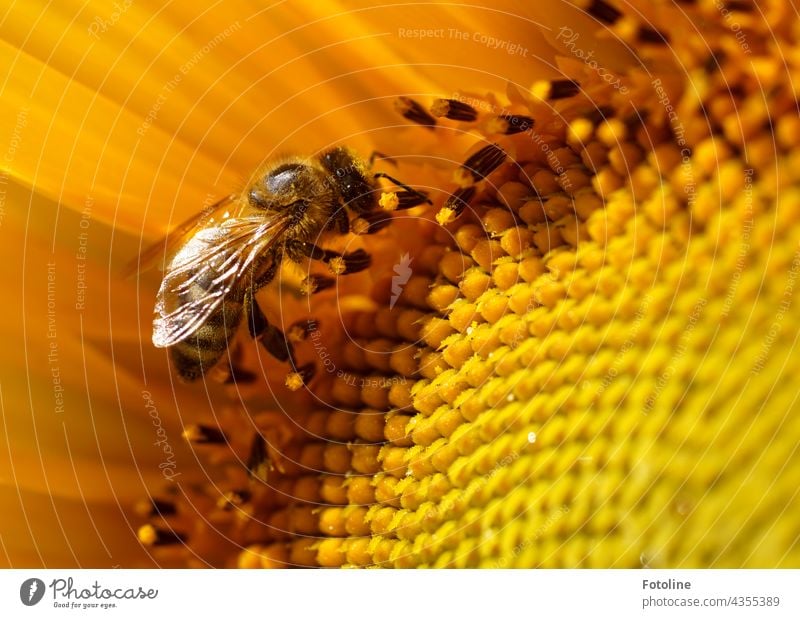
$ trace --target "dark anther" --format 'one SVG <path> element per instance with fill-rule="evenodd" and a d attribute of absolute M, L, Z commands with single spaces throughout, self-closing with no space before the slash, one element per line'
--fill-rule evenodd
<path fill-rule="evenodd" d="M 300 342 L 306 340 L 308 336 L 319 328 L 319 322 L 315 319 L 312 318 L 300 320 L 290 325 L 286 332 L 287 339 L 292 342 Z"/>
<path fill-rule="evenodd" d="M 250 491 L 246 490 L 233 490 L 225 493 L 217 503 L 219 508 L 228 511 L 233 509 L 233 507 L 237 507 L 247 503 L 251 500 L 252 495 Z"/>
<path fill-rule="evenodd" d="M 577 94 L 580 90 L 580 85 L 578 81 L 569 79 L 564 79 L 560 80 L 551 80 L 549 91 L 547 98 L 551 100 L 557 100 L 571 97 Z"/>
<path fill-rule="evenodd" d="M 436 119 L 432 116 L 418 103 L 411 98 L 402 96 L 397 99 L 395 103 L 396 110 L 405 118 L 415 123 L 431 129 L 436 125 Z"/>
<path fill-rule="evenodd" d="M 714 50 L 708 57 L 703 65 L 704 73 L 710 74 L 715 73 L 724 61 L 726 56 L 724 50 Z"/>
<path fill-rule="evenodd" d="M 613 117 L 615 114 L 615 110 L 609 106 L 599 106 L 586 113 L 586 118 L 596 125 L 597 125 L 606 120 Z"/>
<path fill-rule="evenodd" d="M 506 123 L 506 128 L 503 132 L 504 134 L 509 135 L 515 134 L 527 131 L 534 126 L 534 120 L 528 116 L 509 114 L 503 114 L 499 117 Z"/>
<path fill-rule="evenodd" d="M 456 217 L 460 215 L 469 204 L 476 192 L 476 189 L 473 185 L 469 187 L 457 189 L 447 200 L 444 205 L 444 207 L 453 211 Z"/>
<path fill-rule="evenodd" d="M 663 44 L 665 45 L 669 43 L 668 37 L 657 30 L 646 26 L 642 26 L 638 29 L 637 36 L 637 41 L 644 43 Z"/>
<path fill-rule="evenodd" d="M 504 162 L 506 158 L 506 152 L 496 144 L 490 144 L 481 149 L 467 159 L 461 167 L 468 171 L 473 177 L 475 181 L 479 181 L 487 176 Z"/>
<path fill-rule="evenodd" d="M 396 193 L 398 200 L 398 204 L 395 210 L 403 210 L 418 206 L 424 203 L 431 203 L 426 192 L 414 190 L 412 191 L 401 191 Z"/>
<path fill-rule="evenodd" d="M 471 106 L 458 100 L 452 99 L 437 99 L 431 107 L 431 113 L 437 117 L 445 117 L 449 119 L 468 122 L 476 121 L 478 114 L 477 110 Z"/>
<path fill-rule="evenodd" d="M 247 461 L 247 468 L 251 478 L 267 483 L 269 468 L 269 460 L 266 440 L 260 433 L 256 433 L 253 438 L 250 449 Z"/>
<path fill-rule="evenodd" d="M 622 13 L 604 0 L 590 0 L 585 10 L 590 15 L 608 24 L 614 24 L 622 15 Z"/>
<path fill-rule="evenodd" d="M 404 183 L 383 172 L 376 172 L 373 177 L 377 179 L 382 178 L 386 179 L 398 187 L 402 188 L 407 194 L 416 194 L 420 200 L 419 204 L 426 202 L 432 205 L 432 202 L 428 198 L 426 193 L 416 190 Z"/>
<path fill-rule="evenodd" d="M 187 537 L 182 533 L 171 529 L 160 528 L 150 525 L 145 527 L 146 533 L 140 532 L 140 536 L 146 544 L 152 547 L 157 547 L 173 545 L 185 542 Z"/>
<path fill-rule="evenodd" d="M 312 380 L 316 373 L 316 366 L 313 362 L 309 362 L 299 367 L 296 367 L 295 370 L 296 374 L 302 379 L 303 384 L 308 384 Z"/>
<path fill-rule="evenodd" d="M 363 249 L 358 249 L 352 252 L 344 253 L 341 257 L 344 262 L 344 271 L 340 274 L 349 274 L 362 271 L 367 268 L 368 268 L 371 263 L 371 255 Z"/>
<path fill-rule="evenodd" d="M 311 274 L 302 281 L 301 286 L 301 291 L 307 295 L 311 295 L 333 287 L 336 283 L 334 278 L 323 275 L 315 274 Z"/>
<path fill-rule="evenodd" d="M 176 514 L 177 510 L 174 502 L 157 498 L 151 498 L 147 516 L 152 517 L 160 516 L 164 517 L 174 515 Z"/>
<path fill-rule="evenodd" d="M 228 441 L 225 435 L 219 428 L 201 424 L 194 424 L 186 427 L 183 434 L 187 441 L 194 444 L 224 444 Z"/>
<path fill-rule="evenodd" d="M 754 11 L 756 7 L 754 2 L 751 0 L 727 0 L 725 3 L 725 7 L 728 11 L 745 12 L 749 13 Z"/>

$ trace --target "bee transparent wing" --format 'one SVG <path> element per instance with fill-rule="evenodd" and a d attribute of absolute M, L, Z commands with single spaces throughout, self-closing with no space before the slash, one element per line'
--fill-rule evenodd
<path fill-rule="evenodd" d="M 168 266 L 156 299 L 153 336 L 153 342 L 156 347 L 168 347 L 191 336 L 218 310 L 225 298 L 246 274 L 258 256 L 281 238 L 289 220 L 285 217 L 267 217 L 260 215 L 251 217 L 227 219 L 215 225 L 201 229 L 175 254 Z"/>
<path fill-rule="evenodd" d="M 191 234 L 195 230 L 212 224 L 235 214 L 228 211 L 238 196 L 231 194 L 193 215 L 172 230 L 168 234 L 146 248 L 140 254 L 125 265 L 122 270 L 121 275 L 126 278 L 138 272 L 143 272 L 159 264 L 163 264 L 166 258 L 176 250 Z"/>

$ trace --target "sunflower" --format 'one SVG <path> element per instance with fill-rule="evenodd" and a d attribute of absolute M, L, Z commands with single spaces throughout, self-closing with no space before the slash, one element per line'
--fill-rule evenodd
<path fill-rule="evenodd" d="M 3 21 L 4 88 L 3 254 L 23 304 L 2 326 L 17 353 L 3 359 L 9 375 L 0 392 L 8 457 L 2 553 L 10 566 L 65 565 L 452 567 L 783 567 L 800 565 L 796 447 L 800 430 L 791 378 L 797 368 L 795 288 L 800 268 L 796 150 L 800 125 L 795 91 L 797 26 L 790 3 L 640 2 L 577 0 L 539 11 L 518 5 L 279 5 L 257 12 L 242 2 L 198 11 L 179 2 L 153 12 L 134 3 L 88 4 L 76 14 L 15 4 Z M 261 163 L 287 152 L 317 153 L 337 143 L 385 157 L 376 163 L 431 196 L 433 206 L 393 212 L 393 224 L 377 234 L 341 239 L 370 251 L 371 268 L 309 298 L 295 292 L 292 272 L 258 298 L 318 370 L 308 385 L 285 383 L 287 369 L 243 336 L 235 354 L 255 382 L 177 384 L 165 355 L 149 344 L 157 272 L 122 279 L 117 272 L 145 243 L 242 184 Z M 391 211 L 397 198 L 388 186 L 380 204 Z"/>

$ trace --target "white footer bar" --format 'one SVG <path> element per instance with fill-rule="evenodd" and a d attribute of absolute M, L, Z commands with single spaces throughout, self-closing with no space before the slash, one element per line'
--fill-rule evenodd
<path fill-rule="evenodd" d="M 800 617 L 800 570 L 632 570 L 552 571 L 534 570 L 360 571 L 104 570 L 11 570 L 0 571 L 0 616 L 166 616 L 201 611 L 203 616 L 302 616 L 393 618 L 444 616 L 492 618 L 496 616 L 669 616 Z"/>

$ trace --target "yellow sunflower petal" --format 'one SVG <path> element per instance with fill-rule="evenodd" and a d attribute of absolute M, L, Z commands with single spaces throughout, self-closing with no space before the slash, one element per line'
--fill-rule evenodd
<path fill-rule="evenodd" d="M 126 231 L 158 233 L 188 217 L 209 200 L 235 190 L 264 159 L 290 151 L 312 152 L 342 138 L 368 152 L 372 145 L 364 127 L 383 127 L 396 121 L 390 106 L 391 97 L 411 92 L 431 93 L 468 83 L 495 87 L 526 72 L 539 49 L 532 44 L 526 54 L 506 55 L 502 73 L 491 71 L 494 54 L 482 54 L 487 47 L 481 42 L 434 39 L 402 34 L 407 30 L 460 29 L 462 23 L 497 16 L 480 31 L 493 41 L 506 41 L 502 33 L 508 24 L 522 25 L 520 35 L 536 30 L 535 25 L 499 8 L 464 11 L 446 6 L 395 7 L 326 3 L 258 10 L 246 2 L 231 2 L 198 15 L 192 3 L 174 3 L 155 13 L 133 3 L 120 3 L 118 9 L 103 3 L 89 3 L 78 14 L 16 3 L 4 20 L 0 60 L 8 68 L 0 110 L 2 136 L 9 136 L 7 164 L 11 177 L 80 212 L 90 201 L 94 217 Z M 474 56 L 470 69 L 454 70 L 464 52 Z M 435 49 L 436 63 L 428 61 Z"/>

